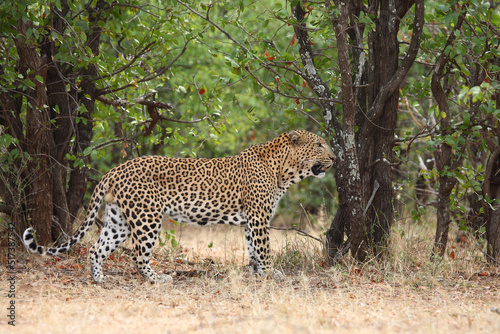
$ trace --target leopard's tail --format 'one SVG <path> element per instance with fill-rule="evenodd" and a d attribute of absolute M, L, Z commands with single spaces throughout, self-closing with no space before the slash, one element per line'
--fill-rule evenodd
<path fill-rule="evenodd" d="M 75 234 L 67 241 L 58 247 L 45 247 L 37 244 L 34 237 L 34 229 L 30 227 L 23 232 L 23 242 L 26 248 L 32 252 L 42 255 L 55 255 L 69 251 L 77 242 L 79 242 L 90 229 L 94 223 L 99 209 L 104 198 L 108 191 L 107 175 L 105 175 L 92 194 L 87 214 L 84 222 Z"/>

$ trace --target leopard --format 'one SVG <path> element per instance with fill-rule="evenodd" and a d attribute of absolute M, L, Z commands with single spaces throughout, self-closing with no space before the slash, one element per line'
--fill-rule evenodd
<path fill-rule="evenodd" d="M 92 193 L 85 219 L 73 236 L 57 247 L 47 247 L 36 244 L 34 228 L 30 227 L 23 233 L 23 243 L 29 251 L 43 255 L 57 255 L 68 251 L 86 235 L 96 220 L 100 206 L 105 203 L 104 223 L 97 241 L 89 250 L 89 255 L 93 280 L 97 283 L 103 283 L 105 279 L 102 267 L 105 260 L 130 237 L 132 246 L 131 258 L 138 272 L 152 283 L 173 282 L 169 274 L 158 274 L 151 267 L 150 262 L 164 219 L 169 218 L 179 223 L 203 226 L 214 224 L 224 224 L 244 226 L 250 269 L 253 274 L 283 278 L 281 271 L 273 268 L 270 247 L 270 222 L 275 213 L 278 203 L 289 187 L 310 176 L 323 179 L 326 171 L 334 165 L 336 156 L 323 137 L 305 130 L 293 130 L 284 133 L 265 143 L 253 145 L 234 156 L 215 158 L 187 158 L 156 156 L 144 156 L 131 159 L 109 170 L 101 179 Z"/>

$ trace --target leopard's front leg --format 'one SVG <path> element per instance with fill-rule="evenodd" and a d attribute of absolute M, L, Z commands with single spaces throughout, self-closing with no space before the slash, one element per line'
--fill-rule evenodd
<path fill-rule="evenodd" d="M 270 276 L 274 278 L 283 278 L 284 276 L 281 272 L 273 268 L 271 263 L 270 230 L 268 224 L 256 224 L 250 220 L 245 230 L 246 241 L 249 254 L 249 262 L 252 273 L 256 272 L 262 276 Z"/>
<path fill-rule="evenodd" d="M 242 198 L 243 210 L 247 219 L 247 225 L 245 235 L 249 254 L 250 266 L 253 273 L 255 271 L 262 276 L 271 276 L 275 278 L 282 278 L 283 274 L 277 270 L 273 269 L 271 263 L 270 230 L 270 221 L 274 213 L 279 200 L 274 190 L 276 186 L 277 182 L 274 171 L 268 167 L 269 165 L 261 161 L 256 161 L 251 165 L 247 166 L 245 178 L 246 185 L 243 189 L 242 194 Z"/>

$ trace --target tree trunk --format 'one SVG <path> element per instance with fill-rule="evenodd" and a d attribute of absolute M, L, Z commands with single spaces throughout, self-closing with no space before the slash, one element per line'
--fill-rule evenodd
<path fill-rule="evenodd" d="M 362 80 L 358 89 L 358 110 L 357 125 L 361 130 L 357 132 L 358 152 L 363 189 L 361 194 L 363 202 L 366 206 L 365 227 L 367 242 L 375 254 L 383 253 L 387 246 L 387 241 L 394 218 L 393 195 L 393 172 L 392 174 L 394 137 L 397 123 L 399 96 L 399 88 L 403 84 L 404 78 L 415 60 L 419 48 L 424 16 L 424 8 L 423 1 L 401 1 L 397 5 L 391 1 L 381 1 L 379 5 L 375 28 L 368 38 L 368 51 L 367 64 L 363 67 L 359 63 L 359 68 L 366 70 L 366 83 Z M 414 32 L 406 56 L 399 62 L 400 52 L 397 37 L 400 22 L 415 2 Z M 359 91 L 365 91 L 364 95 Z"/>
<path fill-rule="evenodd" d="M 343 254 L 343 250 L 345 235 L 350 235 L 350 228 L 348 211 L 349 209 L 349 203 L 347 193 L 339 189 L 344 189 L 348 186 L 337 184 L 338 192 L 338 200 L 339 202 L 337 210 L 333 220 L 329 228 L 326 233 L 326 246 L 328 257 L 335 261 Z M 345 172 L 343 168 L 336 167 L 335 178 L 338 182 L 342 179 L 340 175 Z"/>
<path fill-rule="evenodd" d="M 448 177 L 440 176 L 439 179 L 438 202 L 437 207 L 437 216 L 436 231 L 434 245 L 433 250 L 433 254 L 442 257 L 446 249 L 450 219 L 450 195 L 456 183 L 456 179 Z"/>
<path fill-rule="evenodd" d="M 340 248 L 343 238 L 342 234 L 350 227 L 351 252 L 360 261 L 364 261 L 368 252 L 369 243 L 375 243 L 375 253 L 385 249 L 394 213 L 392 201 L 393 194 L 391 165 L 393 156 L 392 151 L 398 111 L 399 88 L 405 76 L 415 59 L 419 48 L 424 18 L 424 9 L 423 0 L 416 1 L 414 26 L 415 30 L 406 55 L 399 66 L 399 45 L 397 39 L 400 21 L 406 14 L 415 1 L 409 0 L 396 3 L 392 1 L 378 3 L 372 10 L 380 15 L 376 20 L 376 30 L 370 35 L 368 59 L 363 55 L 363 26 L 356 21 L 361 8 L 357 2 L 348 2 L 334 1 L 339 13 L 332 20 L 336 36 L 341 80 L 341 88 L 343 104 L 343 132 L 339 134 L 345 146 L 346 160 L 338 164 L 337 183 L 339 194 L 339 208 L 327 234 L 328 251 L 330 255 Z M 352 43 L 359 48 L 352 51 L 354 64 L 350 63 L 347 36 L 348 31 Z M 357 152 L 350 152 L 350 135 L 357 137 L 352 148 Z M 351 66 L 357 71 L 353 79 L 350 72 Z M 353 130 L 355 124 L 360 130 L 355 135 Z M 364 211 L 363 204 L 368 206 Z M 349 221 L 344 219 L 350 215 Z"/>
<path fill-rule="evenodd" d="M 29 85 L 19 96 L 25 96 L 26 101 L 7 94 L 1 94 L 2 106 L 1 124 L 6 126 L 14 137 L 19 139 L 19 146 L 31 157 L 27 169 L 18 161 L 16 167 L 23 174 L 22 179 L 29 180 L 29 184 L 23 185 L 29 192 L 26 207 L 29 211 L 26 216 L 32 218 L 28 223 L 37 229 L 38 242 L 45 245 L 57 240 L 62 232 L 69 232 L 71 225 L 82 203 L 87 184 L 88 168 L 75 168 L 66 160 L 66 154 L 71 153 L 89 163 L 89 157 L 83 155 L 84 150 L 91 145 L 93 123 L 92 118 L 97 94 L 94 79 L 98 77 L 98 71 L 95 64 L 90 63 L 83 69 L 78 69 L 67 66 L 65 62 L 56 61 L 58 53 L 58 43 L 49 36 L 54 30 L 64 35 L 68 23 L 64 18 L 69 11 L 67 1 L 61 1 L 61 10 L 51 6 L 50 30 L 40 35 L 41 41 L 30 42 L 25 36 L 32 23 L 19 21 L 17 26 L 18 36 L 15 43 L 19 57 L 19 73 L 26 79 L 30 79 L 34 86 Z M 86 45 L 95 56 L 99 55 L 100 38 L 102 30 L 98 24 L 99 21 L 106 21 L 105 10 L 109 5 L 106 1 L 99 0 L 92 5 L 87 5 L 89 28 L 87 32 Z M 16 207 L 12 215 L 16 217 L 16 228 L 21 232 L 27 223 L 21 223 L 19 212 L 23 212 Z M 11 179 L 6 187 L 0 188 L 3 196 L 9 196 L 8 192 L 16 187 L 17 180 Z M 26 124 L 23 130 L 23 109 L 26 109 Z M 14 197 L 22 197 L 21 189 Z M 76 83 L 77 78 L 82 80 L 79 87 Z M 75 77 L 73 71 L 79 71 Z"/>
<path fill-rule="evenodd" d="M 489 216 L 486 225 L 487 251 L 487 258 L 489 262 L 495 262 L 492 260 L 497 260 L 496 262 L 498 265 L 498 260 L 500 260 L 500 204 L 496 201 L 493 206 L 493 210 L 489 210 Z M 494 198 L 496 199 L 500 198 L 500 187 L 498 187 Z"/>
<path fill-rule="evenodd" d="M 364 195 L 365 203 L 374 195 L 372 205 L 368 208 L 367 225 L 374 253 L 377 254 L 386 248 L 386 242 L 394 219 L 393 200 L 392 170 L 394 137 L 397 121 L 399 94 L 397 89 L 383 101 L 383 110 L 375 125 L 365 123 L 365 126 L 372 126 L 370 144 L 366 151 L 360 150 L 360 160 L 365 162 L 362 168 L 364 172 L 363 183 L 365 187 Z M 371 88 L 369 90 L 370 100 L 375 101 L 380 89 L 390 81 L 395 74 L 398 67 L 399 47 L 397 39 L 400 18 L 396 16 L 396 12 L 391 11 L 390 2 L 380 2 L 380 15 L 376 25 L 376 30 L 371 34 L 369 43 L 372 63 L 368 67 L 373 68 Z M 378 191 L 374 185 L 379 184 Z"/>
<path fill-rule="evenodd" d="M 27 43 L 26 32 L 31 26 L 29 21 L 25 22 L 21 18 L 18 22 L 18 30 L 19 34 L 15 42 L 20 61 L 19 66 L 19 71 L 24 77 L 30 79 L 36 86 L 32 88 L 26 87 L 27 108 L 25 145 L 26 152 L 30 154 L 31 158 L 28 168 L 30 179 L 31 190 L 29 194 L 28 205 L 31 211 L 30 216 L 37 225 L 37 235 L 40 243 L 47 243 L 52 240 L 51 236 L 52 228 L 52 177 L 53 173 L 50 162 L 51 133 L 50 114 L 48 108 L 48 102 L 45 85 L 47 74 L 46 60 L 39 55 L 33 44 Z M 39 82 L 40 76 L 43 82 Z"/>
<path fill-rule="evenodd" d="M 487 257 L 489 261 L 500 259 L 500 204 L 496 201 L 495 201 L 492 208 L 488 205 L 485 206 L 486 229 L 487 247 Z M 493 200 L 500 198 L 500 183 L 497 175 L 500 173 L 500 147 L 497 147 L 486 164 L 485 177 L 482 188 L 483 195 Z"/>
<path fill-rule="evenodd" d="M 433 255 L 443 256 L 446 248 L 450 218 L 450 195 L 456 183 L 456 178 L 447 175 L 447 171 L 454 171 L 461 163 L 462 159 L 460 155 L 454 156 L 452 147 L 448 143 L 443 142 L 435 153 L 436 168 L 439 173 L 438 204 L 438 210 L 435 240 L 433 250 Z M 450 109 L 447 95 L 442 85 L 441 81 L 445 75 L 445 67 L 450 58 L 445 47 L 436 62 L 431 81 L 431 91 L 440 111 L 445 115 L 440 124 L 440 134 L 444 137 L 450 134 L 451 129 Z M 455 38 L 454 32 L 452 32 L 447 41 L 446 46 L 451 46 Z M 462 25 L 464 16 L 461 15 L 454 29 L 457 30 Z"/>
<path fill-rule="evenodd" d="M 364 261 L 367 255 L 366 234 L 363 221 L 362 199 L 360 195 L 362 187 L 362 183 L 359 171 L 359 164 L 356 147 L 355 133 L 356 103 L 351 72 L 351 67 L 349 55 L 349 45 L 347 32 L 349 12 L 349 5 L 339 1 L 335 1 L 340 13 L 332 18 L 333 26 L 336 37 L 341 80 L 342 105 L 343 119 L 342 130 L 337 132 L 338 142 L 343 145 L 337 168 L 337 184 L 338 192 L 346 195 L 339 198 L 339 209 L 334 220 L 337 225 L 331 224 L 329 235 L 334 236 L 341 230 L 338 226 L 350 226 L 350 245 L 351 254 L 359 261 Z M 334 246 L 336 241 L 330 240 L 328 244 Z M 329 249 L 329 254 L 336 249 Z"/>

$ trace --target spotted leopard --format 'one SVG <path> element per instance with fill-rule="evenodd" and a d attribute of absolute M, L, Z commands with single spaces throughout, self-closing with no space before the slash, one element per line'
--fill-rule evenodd
<path fill-rule="evenodd" d="M 176 158 L 157 156 L 146 156 L 133 159 L 115 167 L 103 176 L 92 195 L 85 220 L 75 235 L 58 247 L 44 247 L 36 244 L 33 228 L 28 228 L 23 235 L 24 244 L 31 252 L 53 255 L 66 252 L 88 232 L 94 222 L 103 199 L 106 203 L 105 222 L 97 242 L 90 250 L 90 261 L 94 280 L 99 283 L 104 281 L 102 264 L 127 238 L 132 237 L 133 252 L 132 259 L 140 273 L 151 282 L 165 282 L 173 280 L 169 275 L 160 275 L 154 272 L 149 263 L 162 223 L 162 218 L 167 216 L 181 223 L 189 223 L 201 225 L 218 224 L 246 225 L 245 234 L 251 269 L 262 275 L 283 276 L 280 272 L 271 268 L 270 257 L 269 224 L 279 201 L 290 186 L 309 176 L 324 177 L 326 170 L 332 166 L 336 157 L 324 139 L 312 133 L 301 130 L 295 130 L 283 134 L 266 143 L 252 146 L 232 157 L 205 159 Z"/>

